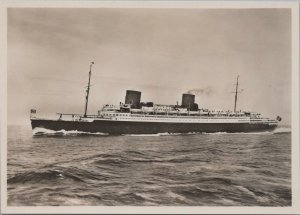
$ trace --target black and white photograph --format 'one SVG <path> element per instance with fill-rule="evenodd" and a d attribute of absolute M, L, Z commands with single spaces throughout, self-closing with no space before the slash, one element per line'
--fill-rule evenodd
<path fill-rule="evenodd" d="M 81 205 L 83 214 L 89 212 L 83 208 L 105 207 L 107 213 L 121 206 L 131 206 L 139 213 L 162 213 L 203 213 L 202 208 L 224 208 L 223 213 L 234 207 L 240 208 L 240 213 L 249 213 L 254 208 L 273 209 L 283 213 L 296 212 L 299 184 L 299 78 L 297 53 L 299 48 L 295 42 L 295 23 L 299 28 L 298 3 L 278 4 L 274 3 L 234 6 L 216 3 L 211 6 L 195 2 L 184 6 L 179 2 L 151 3 L 114 2 L 92 5 L 82 1 L 81 6 L 77 4 L 36 5 L 6 6 L 6 70 L 0 72 L 5 81 L 1 98 L 3 102 L 1 131 L 2 183 L 2 205 L 10 213 L 9 208 L 16 209 L 36 208 L 39 213 L 60 212 L 60 208 L 70 208 Z M 51 209 L 42 211 L 43 206 Z"/>

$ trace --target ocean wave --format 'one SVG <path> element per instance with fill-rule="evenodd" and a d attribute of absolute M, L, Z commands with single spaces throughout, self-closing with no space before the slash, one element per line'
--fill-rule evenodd
<path fill-rule="evenodd" d="M 70 180 L 74 182 L 100 181 L 106 181 L 106 180 L 111 177 L 108 175 L 97 173 L 79 168 L 75 167 L 69 167 L 53 166 L 50 168 L 44 168 L 34 171 L 30 171 L 22 173 L 19 173 L 7 179 L 8 184 L 25 183 L 43 183 L 54 182 L 58 180 Z"/>
<path fill-rule="evenodd" d="M 224 177 L 201 177 L 203 178 L 199 178 L 198 182 L 202 183 L 217 184 L 229 186 L 229 185 L 233 185 L 236 183 L 233 180 L 233 179 L 226 177 L 228 178 Z"/>
<path fill-rule="evenodd" d="M 178 163 L 193 162 L 207 162 L 207 159 L 203 158 L 197 157 L 197 154 L 179 155 L 175 156 L 161 157 L 162 156 L 149 155 L 141 153 L 134 153 L 130 151 L 125 151 L 125 152 L 121 154 L 111 155 L 104 155 L 100 154 L 96 156 L 85 158 L 93 161 L 91 162 L 97 166 L 105 167 L 103 166 L 118 167 L 124 167 L 132 164 L 133 163 L 151 163 L 172 164 Z"/>
<path fill-rule="evenodd" d="M 268 201 L 268 198 L 264 197 L 261 192 L 256 192 L 252 191 L 245 187 L 240 185 L 235 185 L 236 188 L 245 194 L 250 196 L 256 200 L 256 201 L 265 203 L 266 202 Z M 259 194 L 261 195 L 258 195 Z"/>
<path fill-rule="evenodd" d="M 169 191 L 165 194 L 168 194 L 166 195 L 173 199 L 177 199 L 182 201 L 186 201 L 186 197 L 182 195 L 180 195 L 171 191 Z"/>
<path fill-rule="evenodd" d="M 215 197 L 217 193 L 208 189 L 201 188 L 197 186 L 193 186 L 189 187 L 184 187 L 176 190 L 176 193 L 185 197 L 186 198 L 192 199 L 211 198 L 215 198 Z"/>
<path fill-rule="evenodd" d="M 112 159 L 99 159 L 93 162 L 94 163 L 97 165 L 104 165 L 115 166 L 124 167 L 127 163 L 123 160 L 119 159 L 115 159 L 111 158 Z"/>
<path fill-rule="evenodd" d="M 67 131 L 63 129 L 58 131 L 53 130 L 49 129 L 41 128 L 38 127 L 38 128 L 33 129 L 33 135 L 36 136 L 73 136 L 88 135 L 92 135 L 107 136 L 108 134 L 109 133 L 105 133 L 97 132 L 98 133 L 87 132 L 79 131 L 75 130 Z"/>
<path fill-rule="evenodd" d="M 80 182 L 84 181 L 81 179 L 71 174 L 65 172 L 61 170 L 47 170 L 43 171 L 32 171 L 18 174 L 8 179 L 7 182 L 10 184 L 19 183 L 23 183 L 23 184 L 28 182 L 30 183 L 34 182 L 37 183 L 45 181 L 49 181 L 63 179 L 70 179 L 74 181 Z"/>

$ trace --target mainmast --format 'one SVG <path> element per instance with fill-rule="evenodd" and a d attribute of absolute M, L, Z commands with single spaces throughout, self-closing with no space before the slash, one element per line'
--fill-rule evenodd
<path fill-rule="evenodd" d="M 89 77 L 88 84 L 86 92 L 86 97 L 85 110 L 84 117 L 87 117 L 87 113 L 88 101 L 90 86 L 91 71 L 92 66 L 94 63 L 95 62 L 91 62 L 90 66 Z"/>
<path fill-rule="evenodd" d="M 239 76 L 238 74 L 237 79 L 236 86 L 235 95 L 235 99 L 234 110 L 234 114 L 236 111 L 237 97 L 238 92 L 238 88 L 239 82 L 238 84 Z"/>

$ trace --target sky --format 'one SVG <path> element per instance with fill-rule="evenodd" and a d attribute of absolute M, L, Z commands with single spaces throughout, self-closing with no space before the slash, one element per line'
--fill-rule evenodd
<path fill-rule="evenodd" d="M 85 97 L 90 62 L 94 61 L 92 72 L 88 114 L 95 114 L 105 104 L 117 104 L 124 101 L 126 90 L 135 90 L 142 91 L 141 101 L 152 101 L 158 104 L 173 104 L 180 103 L 182 94 L 190 91 L 197 92 L 196 101 L 200 108 L 234 110 L 234 92 L 237 75 L 239 75 L 240 91 L 237 104 L 237 110 L 253 111 L 261 113 L 265 116 L 274 118 L 278 115 L 282 116 L 284 124 L 291 124 L 291 9 L 199 9 L 95 8 L 8 8 L 8 83 L 8 124 L 29 124 L 30 108 L 37 109 L 38 116 L 56 117 L 55 113 L 84 113 Z"/>

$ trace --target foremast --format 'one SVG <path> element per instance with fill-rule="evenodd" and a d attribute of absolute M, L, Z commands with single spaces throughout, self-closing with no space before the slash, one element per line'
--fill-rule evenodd
<path fill-rule="evenodd" d="M 237 100 L 238 88 L 239 82 L 238 84 L 239 76 L 238 74 L 237 79 L 235 93 L 235 98 L 234 109 L 234 113 L 236 113 L 236 108 Z"/>
<path fill-rule="evenodd" d="M 91 62 L 90 67 L 89 75 L 88 84 L 86 92 L 86 99 L 85 108 L 84 117 L 87 117 L 87 113 L 88 101 L 90 88 L 90 84 L 91 72 L 92 64 L 93 66 L 94 62 Z"/>

